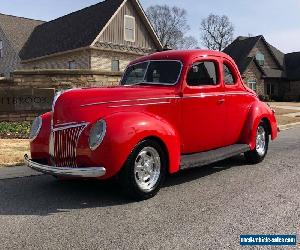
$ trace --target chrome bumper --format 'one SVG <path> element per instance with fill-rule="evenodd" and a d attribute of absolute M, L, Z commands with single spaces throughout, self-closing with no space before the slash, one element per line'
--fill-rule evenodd
<path fill-rule="evenodd" d="M 63 168 L 51 166 L 43 165 L 35 162 L 29 159 L 28 155 L 25 155 L 24 158 L 26 165 L 32 169 L 36 170 L 36 171 L 55 176 L 73 177 L 88 178 L 95 178 L 100 177 L 105 175 L 106 171 L 106 169 L 102 167 L 84 168 Z"/>

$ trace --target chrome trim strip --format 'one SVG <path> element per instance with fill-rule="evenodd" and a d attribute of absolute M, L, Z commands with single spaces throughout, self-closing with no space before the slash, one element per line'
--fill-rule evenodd
<path fill-rule="evenodd" d="M 32 142 L 37 138 L 39 134 L 43 124 L 43 118 L 42 120 L 41 116 L 37 116 L 39 117 L 36 117 L 36 119 L 39 119 L 40 123 L 39 122 L 39 126 L 37 130 L 36 134 L 33 138 L 29 138 L 29 141 Z M 32 127 L 33 123 L 32 123 L 31 128 L 32 130 Z"/>
<path fill-rule="evenodd" d="M 253 96 L 252 95 L 251 93 L 235 92 L 227 93 L 229 92 L 220 92 L 218 93 L 204 93 L 193 95 L 184 95 L 183 97 L 184 99 L 195 98 L 200 98 L 211 97 L 215 97 L 219 96 L 221 97 L 225 96 L 240 95 L 249 95 Z"/>
<path fill-rule="evenodd" d="M 109 106 L 109 108 L 113 108 L 124 107 L 139 106 L 155 105 L 162 104 L 169 104 L 172 102 L 159 102 L 155 103 L 151 103 L 135 104 L 122 105 L 116 106 Z"/>
<path fill-rule="evenodd" d="M 151 98 L 133 99 L 128 99 L 112 101 L 98 102 L 94 103 L 86 104 L 81 105 L 80 107 L 85 107 L 99 105 L 116 103 L 129 102 L 149 101 L 154 100 L 160 100 L 171 99 L 169 100 L 176 99 L 180 99 L 183 97 L 176 96 L 173 96 L 169 97 L 157 97 Z M 184 95 L 183 98 L 200 98 L 213 96 L 217 96 L 236 95 L 248 95 L 255 96 L 255 95 L 251 93 L 237 92 L 222 92 L 218 93 L 215 93 L 211 94 L 201 93 L 198 95 L 192 96 L 194 95 Z"/>
<path fill-rule="evenodd" d="M 182 97 L 176 96 L 172 96 L 170 97 L 161 97 L 149 98 L 133 99 L 128 99 L 112 101 L 99 102 L 87 104 L 80 105 L 82 106 L 80 107 L 84 107 L 98 105 L 108 104 L 115 103 L 129 102 L 133 102 L 138 101 L 136 102 L 143 101 L 159 100 L 170 99 L 179 99 Z"/>
<path fill-rule="evenodd" d="M 84 128 L 90 123 L 84 122 L 82 123 L 73 123 L 75 124 L 69 123 L 69 125 L 64 125 L 63 123 L 61 127 L 59 124 L 59 127 L 56 127 L 51 130 L 54 132 L 67 129 L 79 127 L 84 126 Z"/>
<path fill-rule="evenodd" d="M 61 168 L 50 166 L 45 165 L 37 163 L 29 159 L 28 155 L 25 155 L 24 158 L 26 165 L 30 168 L 39 172 L 55 176 L 75 177 L 88 178 L 97 178 L 105 175 L 106 173 L 106 169 L 102 167 L 81 168 Z"/>

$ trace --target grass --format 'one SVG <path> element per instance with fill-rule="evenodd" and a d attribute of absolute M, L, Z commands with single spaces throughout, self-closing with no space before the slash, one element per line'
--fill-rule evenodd
<path fill-rule="evenodd" d="M 25 121 L 23 122 L 0 122 L 0 139 L 5 139 L 9 138 L 16 139 L 27 139 L 28 137 L 31 125 L 31 122 Z"/>
<path fill-rule="evenodd" d="M 5 167 L 20 165 L 21 165 L 25 164 L 23 160 L 24 154 L 29 153 L 29 140 L 15 139 L 0 139 L 0 167 L 6 166 Z"/>

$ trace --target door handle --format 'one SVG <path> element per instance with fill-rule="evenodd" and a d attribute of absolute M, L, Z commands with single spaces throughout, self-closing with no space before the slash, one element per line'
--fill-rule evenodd
<path fill-rule="evenodd" d="M 223 104 L 225 101 L 224 97 L 223 99 L 219 99 L 218 102 L 219 104 Z"/>

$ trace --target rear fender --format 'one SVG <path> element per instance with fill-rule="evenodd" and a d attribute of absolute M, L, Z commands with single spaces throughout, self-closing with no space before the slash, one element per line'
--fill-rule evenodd
<path fill-rule="evenodd" d="M 275 116 L 271 108 L 266 104 L 262 102 L 258 101 L 253 104 L 249 110 L 248 114 L 243 130 L 241 137 L 241 143 L 244 143 L 249 145 L 252 151 L 255 147 L 256 143 L 256 130 L 258 126 L 261 121 L 265 121 L 267 125 L 272 140 L 276 139 L 278 134 L 277 123 Z"/>

